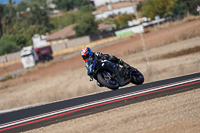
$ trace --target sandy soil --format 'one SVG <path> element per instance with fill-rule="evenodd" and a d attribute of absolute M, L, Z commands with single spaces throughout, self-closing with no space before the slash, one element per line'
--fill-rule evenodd
<path fill-rule="evenodd" d="M 181 133 L 200 133 L 200 127 L 199 125 L 200 121 L 200 89 L 196 89 L 198 90 L 194 90 L 178 94 L 163 97 L 126 106 L 110 110 L 95 114 L 75 119 L 51 125 L 50 126 L 32 130 L 25 132 L 26 133 L 50 133 L 48 132 L 55 133 L 64 133 L 68 132 L 73 133 L 111 133 L 109 132 L 116 133 L 127 133 L 127 132 L 131 133 L 135 132 L 140 133 L 168 133 L 172 132 Z"/>

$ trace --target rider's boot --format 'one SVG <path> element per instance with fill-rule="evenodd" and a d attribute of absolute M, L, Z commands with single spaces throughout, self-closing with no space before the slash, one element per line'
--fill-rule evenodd
<path fill-rule="evenodd" d="M 130 69 L 130 65 L 126 63 L 121 59 L 120 60 L 119 58 L 118 63 L 124 67 L 126 69 Z"/>
<path fill-rule="evenodd" d="M 128 64 L 123 61 L 124 60 L 119 59 L 118 63 L 123 66 L 126 70 L 129 70 L 129 72 L 134 72 L 132 73 L 137 72 L 137 69 L 133 67 L 132 67 Z"/>

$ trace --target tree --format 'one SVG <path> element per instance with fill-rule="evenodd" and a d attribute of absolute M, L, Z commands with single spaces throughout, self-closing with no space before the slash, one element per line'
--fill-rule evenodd
<path fill-rule="evenodd" d="M 15 45 L 16 45 L 20 48 L 24 48 L 22 47 L 27 46 L 27 41 L 24 35 L 20 33 L 17 34 L 5 35 L 4 35 L 2 39 L 5 40 L 11 41 L 15 43 Z"/>
<path fill-rule="evenodd" d="M 198 0 L 180 0 L 178 1 L 182 1 L 187 4 L 188 10 L 190 13 L 190 14 L 197 15 L 198 15 L 198 12 L 196 11 L 197 5 L 200 5 L 200 1 Z"/>
<path fill-rule="evenodd" d="M 90 4 L 90 0 L 75 0 L 73 1 L 74 3 L 74 7 L 76 7 L 80 8 L 86 5 L 89 5 Z"/>
<path fill-rule="evenodd" d="M 47 12 L 38 5 L 37 4 L 33 4 L 35 5 L 32 5 L 30 12 L 26 19 L 27 19 L 27 20 L 30 26 L 31 25 L 41 25 L 45 27 L 51 26 L 49 24 L 49 18 Z"/>
<path fill-rule="evenodd" d="M 131 14 L 123 14 L 125 15 L 120 15 L 118 21 L 119 27 L 123 27 L 128 26 L 128 21 L 130 21 L 136 18 L 135 15 Z"/>
<path fill-rule="evenodd" d="M 16 11 L 14 7 L 13 8 L 13 4 L 12 0 L 8 0 L 8 5 L 3 5 L 3 16 L 1 17 L 1 21 L 3 34 L 11 34 L 11 33 L 15 31 L 12 29 L 13 24 L 16 20 Z"/>
<path fill-rule="evenodd" d="M 79 8 L 80 8 L 85 5 L 86 5 L 91 1 L 87 0 L 53 0 L 53 2 L 56 6 L 56 8 L 60 10 L 64 10 L 68 11 L 78 7 Z"/>
<path fill-rule="evenodd" d="M 51 9 L 48 7 L 47 0 L 28 0 L 30 4 L 30 6 L 35 5 L 35 4 L 39 6 L 39 7 L 43 9 L 47 12 Z"/>
<path fill-rule="evenodd" d="M 113 18 L 106 18 L 105 21 L 107 23 L 115 24 L 117 28 L 122 28 L 128 26 L 128 21 L 130 21 L 136 18 L 134 14 L 120 14 L 122 15 L 118 15 Z"/>
<path fill-rule="evenodd" d="M 182 13 L 186 14 L 188 10 L 187 4 L 185 2 L 179 1 L 181 2 L 177 2 L 176 1 L 175 6 L 173 10 L 174 15 L 175 14 L 179 14 Z"/>
<path fill-rule="evenodd" d="M 12 34 L 13 33 L 12 24 L 12 18 L 10 16 L 7 16 L 3 17 L 2 21 L 3 29 L 2 27 L 3 31 L 3 34 Z"/>
<path fill-rule="evenodd" d="M 28 3 L 24 1 L 21 1 L 17 6 L 17 10 L 18 12 L 25 11 L 26 11 L 26 10 L 28 7 Z"/>
<path fill-rule="evenodd" d="M 143 3 L 144 2 L 140 1 L 139 2 L 137 6 L 137 11 L 140 11 L 142 9 Z"/>
<path fill-rule="evenodd" d="M 77 13 L 75 12 L 69 12 L 61 16 L 58 16 L 50 18 L 50 23 L 53 25 L 54 29 L 52 32 L 55 32 L 63 28 L 72 24 L 76 23 L 78 18 L 77 15 Z"/>
<path fill-rule="evenodd" d="M 142 9 L 142 15 L 147 17 L 151 17 L 149 18 L 154 19 L 156 15 L 157 16 L 164 17 L 170 14 L 172 14 L 172 11 L 174 7 L 174 1 L 172 0 L 145 0 L 144 2 L 141 11 Z"/>
<path fill-rule="evenodd" d="M 3 7 L 0 3 L 0 39 L 3 34 L 3 28 L 2 24 L 1 20 L 2 22 L 3 12 Z"/>
<path fill-rule="evenodd" d="M 74 28 L 74 29 L 76 32 L 76 36 L 79 36 L 77 37 L 87 35 L 95 33 L 97 33 L 97 31 L 98 25 L 96 21 L 95 23 L 95 19 L 94 16 L 90 13 L 79 13 L 79 17 L 78 17 L 79 19 L 77 24 Z"/>
<path fill-rule="evenodd" d="M 25 31 L 24 31 L 23 35 L 25 36 L 26 42 L 26 46 L 28 46 L 32 45 L 32 38 L 35 34 L 39 34 L 42 35 L 46 34 L 47 29 L 48 28 L 41 25 L 33 25 L 31 26 Z"/>
<path fill-rule="evenodd" d="M 82 12 L 91 12 L 97 9 L 90 5 L 86 5 L 80 8 L 81 13 Z"/>
<path fill-rule="evenodd" d="M 5 39 L 2 37 L 0 41 L 0 55 L 3 55 L 9 53 L 14 52 L 18 50 L 19 50 L 18 46 L 16 45 L 14 41 Z"/>
<path fill-rule="evenodd" d="M 9 14 L 9 10 L 8 5 L 2 4 L 4 5 L 0 5 L 3 7 L 3 16 L 5 16 Z"/>
<path fill-rule="evenodd" d="M 174 0 L 175 4 L 175 6 L 173 10 L 173 13 L 176 14 L 182 13 L 186 14 L 188 11 L 190 14 L 197 15 L 198 15 L 198 12 L 196 11 L 197 5 L 200 5 L 200 4 L 199 0 Z"/>
<path fill-rule="evenodd" d="M 1 36 L 0 45 L 0 54 L 3 54 L 13 52 L 17 50 L 22 47 L 32 45 L 32 39 L 33 35 L 38 34 L 45 34 L 51 30 L 52 26 L 49 22 L 49 19 L 46 7 L 46 0 L 22 0 L 18 6 L 13 4 L 13 0 L 8 0 L 8 4 L 2 5 L 0 5 L 0 38 Z M 16 8 L 18 10 L 17 11 L 21 12 L 19 15 L 21 17 L 17 18 L 16 12 Z M 27 7 L 31 7 L 29 12 L 23 12 L 20 11 L 25 11 Z M 3 31 L 3 35 L 2 37 L 2 33 Z"/>
<path fill-rule="evenodd" d="M 74 0 L 54 0 L 53 2 L 56 6 L 56 8 L 60 10 L 64 10 L 68 11 L 74 8 Z"/>
<path fill-rule="evenodd" d="M 13 1 L 12 0 L 8 0 L 9 8 L 9 17 L 13 17 L 15 15 L 16 11 L 13 6 Z"/>

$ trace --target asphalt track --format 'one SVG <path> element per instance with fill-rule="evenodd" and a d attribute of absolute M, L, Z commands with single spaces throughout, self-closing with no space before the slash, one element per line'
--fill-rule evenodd
<path fill-rule="evenodd" d="M 121 89 L 118 90 L 105 92 L 87 96 L 67 100 L 53 103 L 21 110 L 16 111 L 2 114 L 0 114 L 0 132 L 6 132 L 13 133 L 20 132 L 49 125 L 55 123 L 72 119 L 83 116 L 92 114 L 125 105 L 143 101 L 155 98 L 173 94 L 191 90 L 195 89 L 200 87 L 200 73 L 193 74 L 175 78 L 154 82 L 145 84 Z"/>

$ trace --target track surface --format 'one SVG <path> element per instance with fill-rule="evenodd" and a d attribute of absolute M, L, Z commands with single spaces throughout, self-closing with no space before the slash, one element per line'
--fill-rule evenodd
<path fill-rule="evenodd" d="M 62 121 L 67 120 L 86 115 L 117 107 L 124 105 L 138 102 L 170 94 L 172 94 L 189 90 L 196 88 L 200 86 L 200 73 L 194 74 L 176 78 L 150 83 L 138 86 L 131 87 L 118 90 L 114 91 L 111 91 L 93 95 L 63 101 L 50 104 L 22 110 L 17 111 L 3 114 L 0 115 L 0 131 L 9 132 L 18 132 L 27 130 L 43 126 Z"/>

